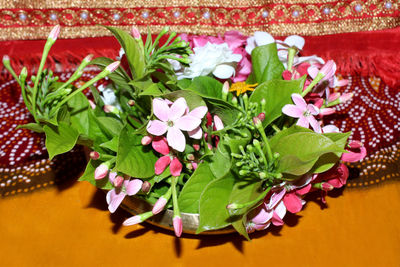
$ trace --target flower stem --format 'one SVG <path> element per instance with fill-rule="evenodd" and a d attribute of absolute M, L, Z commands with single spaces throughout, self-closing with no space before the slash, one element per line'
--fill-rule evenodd
<path fill-rule="evenodd" d="M 173 178 L 172 176 L 171 190 L 172 188 L 172 194 L 173 208 L 174 216 L 179 216 L 181 215 L 178 204 L 177 193 L 176 187 L 178 180 L 179 177 L 174 176 Z"/>
<path fill-rule="evenodd" d="M 292 70 L 295 54 L 296 56 L 297 49 L 293 47 L 290 47 L 288 50 L 288 59 L 287 68 L 291 73 L 292 71 Z"/>
<path fill-rule="evenodd" d="M 318 73 L 317 75 L 314 79 L 301 94 L 302 97 L 306 96 L 319 81 L 321 81 L 322 78 L 324 78 L 324 74 L 323 74 L 319 72 Z"/>

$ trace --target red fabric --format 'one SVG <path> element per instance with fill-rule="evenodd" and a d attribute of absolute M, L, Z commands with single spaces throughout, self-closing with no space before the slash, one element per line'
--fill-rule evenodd
<path fill-rule="evenodd" d="M 338 64 L 338 72 L 344 74 L 368 76 L 378 76 L 388 85 L 392 87 L 400 85 L 400 54 L 397 52 L 400 46 L 400 27 L 393 29 L 370 32 L 362 32 L 320 36 L 309 36 L 305 37 L 306 43 L 301 55 L 317 55 L 325 59 L 332 59 Z M 89 53 L 94 54 L 95 57 L 105 56 L 106 57 L 115 58 L 118 54 L 120 46 L 114 37 L 101 37 L 97 38 L 69 39 L 58 40 L 51 50 L 48 64 L 53 66 L 56 61 L 61 63 L 64 71 L 72 68 L 84 58 Z M 22 66 L 27 65 L 33 68 L 39 64 L 45 40 L 35 40 L 33 41 L 8 41 L 0 42 L 0 55 L 2 56 L 6 54 L 10 56 L 13 65 L 18 73 Z"/>

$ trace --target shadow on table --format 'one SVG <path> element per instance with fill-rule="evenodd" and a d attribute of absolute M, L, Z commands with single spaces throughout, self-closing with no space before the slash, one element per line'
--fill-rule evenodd
<path fill-rule="evenodd" d="M 197 249 L 222 245 L 222 244 L 231 243 L 239 252 L 243 253 L 244 246 L 244 242 L 247 242 L 245 238 L 236 233 L 231 234 L 217 235 L 205 235 L 183 234 L 181 238 L 175 238 L 174 241 L 176 256 L 180 257 L 182 253 L 182 238 L 199 240 Z M 285 225 L 280 227 L 277 227 L 272 225 L 267 229 L 263 231 L 258 231 L 250 235 L 251 239 L 256 239 L 270 235 L 276 236 L 280 236 L 282 227 L 294 227 L 300 222 L 301 216 L 287 212 L 287 213 L 284 219 Z M 175 236 L 173 231 L 160 228 L 145 222 L 142 223 L 145 227 L 133 231 L 125 235 L 125 238 L 130 239 L 139 237 L 151 231 L 162 234 L 171 236 Z M 123 221 L 132 216 L 130 213 L 120 208 L 114 213 L 110 215 L 110 219 L 113 223 L 111 230 L 116 235 L 122 226 Z M 109 210 L 105 200 L 105 193 L 100 190 L 96 190 L 91 201 L 87 207 L 94 208 L 104 211 Z M 319 204 L 322 210 L 327 207 L 321 200 L 321 191 L 316 191 L 307 195 L 305 199 L 308 202 L 314 202 Z M 337 189 L 329 193 L 329 198 L 336 198 L 342 195 L 343 189 Z"/>

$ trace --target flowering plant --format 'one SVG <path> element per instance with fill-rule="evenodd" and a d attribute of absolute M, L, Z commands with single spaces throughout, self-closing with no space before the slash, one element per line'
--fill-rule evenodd
<path fill-rule="evenodd" d="M 172 209 L 174 214 L 172 223 L 177 237 L 182 233 L 182 212 L 200 214 L 197 233 L 231 226 L 248 239 L 249 232 L 265 229 L 271 224 L 282 225 L 286 212 L 298 213 L 304 204 L 304 196 L 311 191 L 320 190 L 324 198 L 327 191 L 341 187 L 346 183 L 348 171 L 343 161 L 353 162 L 362 159 L 367 152 L 359 141 L 347 142 L 351 133 L 342 133 L 333 125 L 325 125 L 322 118 L 335 112 L 335 106 L 348 100 L 352 95 L 335 93 L 333 87 L 346 85 L 347 81 L 335 77 L 336 64 L 331 60 L 326 62 L 317 56 L 299 57 L 305 39 L 298 36 L 290 36 L 283 41 L 276 40 L 267 33 L 259 32 L 248 38 L 235 31 L 228 32 L 222 37 L 178 35 L 172 31 L 162 45 L 159 40 L 169 31 L 165 28 L 153 41 L 150 33 L 144 42 L 136 27 L 130 33 L 111 27 L 107 27 L 121 44 L 120 62 L 102 57 L 93 59 L 91 55 L 86 57 L 66 82 L 59 82 L 50 70 L 44 70 L 46 58 L 61 29 L 57 25 L 49 35 L 37 74 L 28 81 L 25 67 L 18 76 L 12 68 L 8 57 L 3 57 L 3 63 L 20 85 L 24 101 L 35 121 L 19 127 L 45 133 L 47 150 L 50 158 L 70 150 L 77 144 L 89 147 L 92 151 L 85 171 L 80 179 L 108 191 L 106 198 L 110 212 L 114 212 L 128 195 L 142 198 L 154 206 L 151 210 L 127 219 L 124 226 L 139 223 L 166 209 Z M 98 75 L 79 87 L 74 86 L 88 64 L 95 65 L 101 69 Z M 107 77 L 111 83 L 95 87 L 96 82 Z"/>

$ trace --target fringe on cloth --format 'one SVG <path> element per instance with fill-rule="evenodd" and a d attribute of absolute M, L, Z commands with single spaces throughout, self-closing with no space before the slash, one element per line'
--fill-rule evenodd
<path fill-rule="evenodd" d="M 338 73 L 345 75 L 349 74 L 352 75 L 358 74 L 364 76 L 376 76 L 381 78 L 385 83 L 391 87 L 395 87 L 400 86 L 400 53 L 398 52 L 400 47 L 400 28 L 379 31 L 350 33 L 320 36 L 309 36 L 305 37 L 306 43 L 301 55 L 318 55 L 326 60 L 333 59 L 337 65 Z M 120 46 L 116 40 L 112 37 L 99 37 L 95 38 L 71 39 L 58 40 L 50 51 L 46 67 L 59 71 L 66 71 L 76 68 L 83 58 L 89 54 L 93 54 L 96 57 L 107 57 L 115 59 L 119 52 Z M 45 40 L 28 41 L 12 41 L 0 42 L 0 56 L 7 55 L 11 58 L 11 63 L 18 74 L 25 65 L 32 74 L 34 73 L 40 63 L 42 52 L 45 42 Z M 1 75 L 9 75 L 2 65 L 1 70 Z"/>

